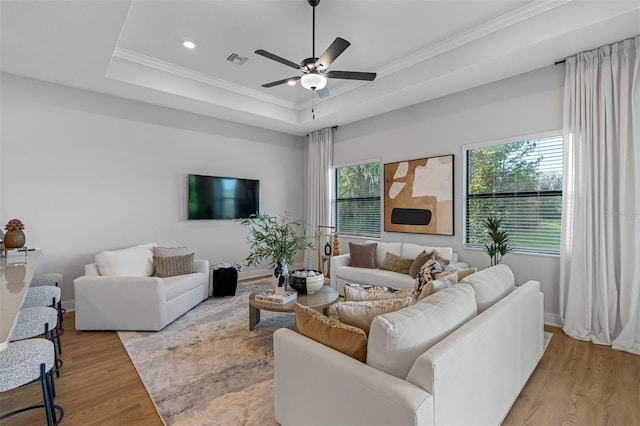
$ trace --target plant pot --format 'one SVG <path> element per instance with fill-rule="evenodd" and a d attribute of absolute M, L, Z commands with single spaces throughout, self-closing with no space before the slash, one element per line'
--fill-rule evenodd
<path fill-rule="evenodd" d="M 20 248 L 25 245 L 26 239 L 24 232 L 21 230 L 10 230 L 5 232 L 4 239 L 4 244 L 5 248 Z"/>

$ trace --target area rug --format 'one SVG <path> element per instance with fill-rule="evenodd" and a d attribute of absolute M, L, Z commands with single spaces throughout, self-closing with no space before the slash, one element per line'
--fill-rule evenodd
<path fill-rule="evenodd" d="M 278 313 L 261 311 L 261 321 L 253 331 L 249 331 L 248 310 L 248 298 L 251 291 L 270 288 L 271 284 L 265 280 L 239 284 L 236 295 L 232 297 L 210 298 L 182 316 L 159 332 L 117 332 L 136 368 L 164 423 L 170 425 L 277 425 L 274 417 L 273 392 L 273 332 L 280 327 L 294 328 L 294 315 L 290 313 Z M 545 350 L 552 335 L 545 331 Z"/>
<path fill-rule="evenodd" d="M 234 297 L 210 298 L 182 316 L 159 332 L 117 332 L 136 368 L 163 421 L 168 425 L 275 425 L 273 398 L 273 352 L 272 335 L 275 330 L 282 327 L 294 328 L 294 315 L 290 313 L 278 313 L 261 311 L 261 321 L 253 331 L 249 331 L 248 310 L 248 295 L 255 290 L 268 288 L 272 285 L 264 280 L 240 284 Z"/>

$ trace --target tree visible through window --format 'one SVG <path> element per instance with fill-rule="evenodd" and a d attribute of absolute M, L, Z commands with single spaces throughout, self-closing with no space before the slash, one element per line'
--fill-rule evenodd
<path fill-rule="evenodd" d="M 375 237 L 380 237 L 381 218 L 380 213 L 381 173 L 380 162 L 368 163 L 335 168 L 335 207 L 336 229 L 339 234 L 356 236 Z"/>
<path fill-rule="evenodd" d="M 557 254 L 560 248 L 562 200 L 562 163 L 563 141 L 561 136 L 522 141 L 466 150 L 465 237 L 466 247 L 481 246 L 488 240 L 482 223 L 486 217 L 497 217 L 502 219 L 504 229 L 508 230 L 510 237 L 510 243 L 516 251 L 524 251 Z"/>

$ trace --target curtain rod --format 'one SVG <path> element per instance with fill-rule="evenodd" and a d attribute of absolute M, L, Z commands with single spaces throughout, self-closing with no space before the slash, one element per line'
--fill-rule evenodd
<path fill-rule="evenodd" d="M 619 43 L 620 43 L 626 40 L 630 40 L 636 38 L 634 37 L 636 36 L 624 39 L 615 42 L 602 45 L 593 49 L 589 49 L 573 54 L 574 55 L 567 56 L 567 58 L 570 57 L 578 55 L 582 53 L 588 52 L 594 50 L 596 50 L 602 47 L 607 46 L 613 45 Z M 566 58 L 565 59 L 559 60 L 555 62 L 554 63 L 555 66 L 566 62 Z"/>
<path fill-rule="evenodd" d="M 337 125 L 330 127 L 334 130 L 336 130 L 338 127 L 338 125 Z M 307 133 L 306 136 L 308 136 L 312 133 L 314 132 L 309 132 L 311 133 Z"/>

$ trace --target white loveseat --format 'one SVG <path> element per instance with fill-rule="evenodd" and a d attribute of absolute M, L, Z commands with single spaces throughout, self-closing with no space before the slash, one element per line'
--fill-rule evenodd
<path fill-rule="evenodd" d="M 208 297 L 209 283 L 209 261 L 193 259 L 193 273 L 162 278 L 153 276 L 153 249 L 157 244 L 150 243 L 103 253 L 95 257 L 102 262 L 102 271 L 96 263 L 85 265 L 85 275 L 74 279 L 75 303 L 75 321 L 77 330 L 121 330 L 154 331 L 160 330 Z M 102 258 L 98 257 L 107 254 Z"/>
<path fill-rule="evenodd" d="M 284 426 L 302 424 L 326 425 L 497 425 L 501 423 L 543 354 L 543 298 L 538 281 L 529 281 L 518 287 L 513 287 L 513 276 L 509 271 L 511 284 L 504 287 L 505 268 L 494 267 L 466 277 L 463 281 L 398 311 L 380 315 L 373 320 L 368 338 L 366 364 L 289 329 L 279 329 L 274 334 L 275 378 L 275 415 L 277 422 Z"/>
<path fill-rule="evenodd" d="M 344 295 L 344 287 L 346 283 L 393 287 L 398 288 L 415 288 L 415 278 L 409 275 L 391 271 L 379 269 L 383 264 L 388 251 L 402 258 L 414 259 L 423 251 L 430 252 L 434 251 L 441 257 L 449 261 L 459 269 L 464 269 L 470 266 L 466 263 L 458 261 L 458 256 L 451 247 L 437 247 L 423 246 L 411 243 L 370 241 L 366 240 L 365 244 L 377 243 L 375 254 L 375 261 L 377 268 L 366 268 L 350 266 L 350 253 L 330 257 L 330 279 L 331 287 L 337 290 L 340 295 Z"/>

